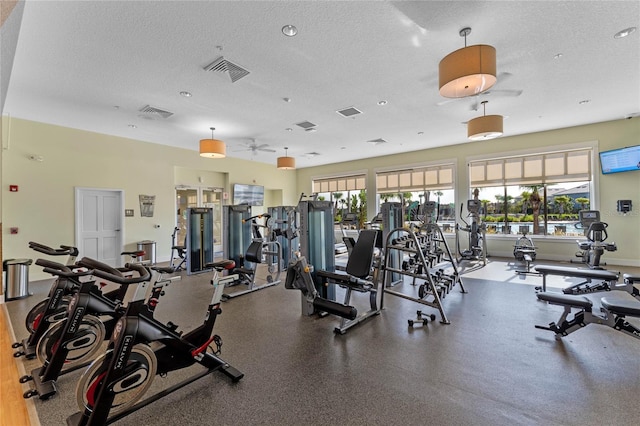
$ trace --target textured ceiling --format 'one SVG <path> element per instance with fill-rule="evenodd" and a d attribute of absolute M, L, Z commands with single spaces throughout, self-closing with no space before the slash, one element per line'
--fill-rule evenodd
<path fill-rule="evenodd" d="M 304 167 L 466 142 L 465 122 L 483 113 L 474 109 L 479 100 L 487 100 L 487 114 L 504 114 L 505 136 L 619 119 L 640 113 L 640 30 L 620 40 L 612 36 L 621 29 L 640 26 L 640 1 L 423 1 L 419 2 L 339 1 L 26 1 L 4 112 L 15 117 L 196 150 L 199 139 L 210 137 L 209 127 L 216 127 L 215 137 L 226 141 L 229 156 L 275 164 L 276 157 L 284 154 L 284 147 Z M 458 31 L 465 26 L 473 27 L 467 44 L 490 44 L 497 49 L 498 83 L 487 95 L 448 102 L 438 94 L 438 61 L 465 44 Z M 250 73 L 233 83 L 228 74 L 203 70 L 220 56 Z M 167 118 L 139 112 L 148 105 L 174 114 Z M 285 38 L 280 29 L 288 23 L 298 27 L 298 36 Z M 348 106 L 363 112 L 348 119 L 335 112 Z M 276 152 L 252 152 L 247 146 L 254 142 Z M 318 125 L 312 133 L 295 124 L 306 120 Z M 191 92 L 191 97 L 180 96 L 181 91 Z M 381 139 L 387 143 L 366 142 Z"/>

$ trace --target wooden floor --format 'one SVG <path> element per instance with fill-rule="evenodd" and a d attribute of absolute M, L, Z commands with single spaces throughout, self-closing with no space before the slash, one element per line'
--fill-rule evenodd
<path fill-rule="evenodd" d="M 13 357 L 13 351 L 11 348 L 12 340 L 12 335 L 10 325 L 4 305 L 0 305 L 0 426 L 34 425 L 39 423 L 30 421 L 29 412 L 27 408 L 27 404 L 21 396 L 23 392 L 22 387 L 18 381 L 19 375 L 16 362 Z"/>

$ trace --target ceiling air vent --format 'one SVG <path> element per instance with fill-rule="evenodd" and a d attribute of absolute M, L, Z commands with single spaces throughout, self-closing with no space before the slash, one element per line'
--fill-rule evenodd
<path fill-rule="evenodd" d="M 316 125 L 315 124 L 308 121 L 302 121 L 304 122 L 296 123 L 296 125 L 306 130 L 316 127 Z"/>
<path fill-rule="evenodd" d="M 153 107 L 149 105 L 147 105 L 138 110 L 142 113 L 141 117 L 149 118 L 153 119 L 157 118 L 161 118 L 165 119 L 173 115 L 173 113 L 157 108 Z"/>
<path fill-rule="evenodd" d="M 369 143 L 374 144 L 372 145 L 377 145 L 387 143 L 387 141 L 381 138 L 376 139 L 367 141 Z"/>
<path fill-rule="evenodd" d="M 352 117 L 356 115 L 362 114 L 362 112 L 354 107 L 350 107 L 335 111 L 341 115 L 345 117 Z"/>
<path fill-rule="evenodd" d="M 213 62 L 205 67 L 204 66 L 204 70 L 212 72 L 221 73 L 227 74 L 230 78 L 232 83 L 236 82 L 250 73 L 249 71 L 225 59 L 221 56 Z"/>

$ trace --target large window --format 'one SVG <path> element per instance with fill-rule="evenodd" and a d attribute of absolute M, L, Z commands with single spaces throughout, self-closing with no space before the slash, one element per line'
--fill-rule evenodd
<path fill-rule="evenodd" d="M 592 175 L 593 150 L 590 146 L 557 151 L 470 161 L 469 166 L 470 190 L 478 189 L 482 208 L 481 215 L 487 225 L 488 233 L 507 234 L 517 234 L 526 229 L 529 233 L 542 235 L 581 236 L 584 231 L 575 226 L 578 221 L 578 211 L 582 209 L 592 209 L 594 196 L 593 192 Z"/>
<path fill-rule="evenodd" d="M 349 218 L 353 223 L 349 224 L 359 228 L 361 228 L 367 220 L 366 185 L 366 174 L 360 173 L 356 174 L 314 179 L 312 182 L 312 190 L 319 200 L 325 200 L 334 202 L 334 220 L 337 222 L 342 222 L 344 218 Z M 350 216 L 345 213 L 352 213 Z"/>
<path fill-rule="evenodd" d="M 445 225 L 443 229 L 454 229 L 450 226 L 455 222 L 454 199 L 454 163 L 434 165 L 413 167 L 406 169 L 385 171 L 376 173 L 376 189 L 379 203 L 391 201 L 402 202 L 405 208 L 405 219 L 409 221 L 422 220 L 425 212 L 423 208 L 425 201 L 436 201 L 439 209 L 433 213 L 432 218 Z"/>

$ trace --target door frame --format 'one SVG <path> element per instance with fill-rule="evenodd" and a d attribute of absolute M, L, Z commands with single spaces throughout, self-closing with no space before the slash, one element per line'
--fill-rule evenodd
<path fill-rule="evenodd" d="M 82 207 L 79 202 L 81 193 L 92 191 L 93 192 L 107 192 L 111 193 L 115 192 L 118 193 L 120 224 L 120 232 L 117 233 L 117 246 L 121 248 L 118 249 L 121 253 L 124 246 L 124 235 L 125 231 L 124 226 L 125 222 L 124 209 L 124 190 L 120 189 L 101 188 L 83 187 L 74 187 L 75 219 L 74 217 L 75 240 L 75 244 L 81 254 L 84 248 L 85 247 L 80 247 L 82 239 L 81 238 L 82 231 L 80 228 L 81 221 L 79 220 L 82 216 Z M 118 258 L 117 266 L 122 266 L 121 255 Z"/>

